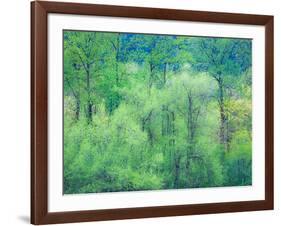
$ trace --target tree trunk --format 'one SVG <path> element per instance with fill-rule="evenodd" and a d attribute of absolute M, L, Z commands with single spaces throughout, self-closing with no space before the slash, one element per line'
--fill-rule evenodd
<path fill-rule="evenodd" d="M 187 143 L 188 145 L 186 151 L 185 168 L 186 182 L 186 186 L 188 186 L 188 175 L 190 163 L 191 159 L 194 159 L 195 154 L 196 156 L 195 149 L 195 137 L 197 126 L 198 116 L 200 111 L 200 107 L 197 107 L 197 109 L 194 105 L 194 98 L 191 92 L 190 91 L 187 95 L 187 132 L 188 130 Z"/>
<path fill-rule="evenodd" d="M 153 132 L 151 128 L 151 118 L 152 114 L 149 114 L 149 116 L 147 120 L 147 127 L 148 139 L 151 146 L 153 146 L 154 142 L 154 137 Z"/>
<path fill-rule="evenodd" d="M 188 128 L 188 142 L 190 151 L 192 151 L 193 146 L 194 142 L 195 130 L 196 124 L 195 120 L 196 120 L 194 116 L 195 110 L 194 112 L 193 100 L 192 96 L 189 92 L 188 97 L 188 114 L 187 118 Z"/>
<path fill-rule="evenodd" d="M 87 109 L 86 107 L 87 115 L 86 113 L 87 117 L 89 123 L 92 122 L 93 108 L 93 104 L 91 98 L 92 100 L 91 96 L 91 92 L 90 79 L 90 65 L 87 65 L 86 78 L 87 96 L 88 94 L 87 99 Z"/>
<path fill-rule="evenodd" d="M 149 93 L 149 95 L 153 84 L 153 73 L 154 67 L 152 62 L 149 63 L 150 70 L 149 81 L 148 80 Z"/>
<path fill-rule="evenodd" d="M 75 115 L 75 120 L 78 121 L 79 120 L 80 112 L 80 100 L 77 98 L 75 98 L 76 100 Z"/>
<path fill-rule="evenodd" d="M 175 144 L 175 114 L 172 110 L 170 113 L 170 121 L 169 130 L 169 134 L 173 136 L 172 137 L 170 140 L 170 146 L 174 146 Z"/>
<path fill-rule="evenodd" d="M 79 120 L 80 112 L 80 102 L 79 91 L 75 91 L 70 82 L 67 78 L 66 80 L 66 84 L 67 83 L 70 89 L 75 100 L 75 120 L 77 121 Z"/>
<path fill-rule="evenodd" d="M 166 114 L 165 110 L 166 106 L 164 105 L 162 105 L 162 119 L 161 134 L 163 138 L 166 134 Z"/>
<path fill-rule="evenodd" d="M 141 128 L 144 133 L 145 130 L 145 118 L 142 118 L 141 121 Z"/>
<path fill-rule="evenodd" d="M 167 68 L 167 63 L 164 63 L 163 76 L 163 87 L 166 83 L 166 79 L 167 80 L 166 76 Z"/>
<path fill-rule="evenodd" d="M 180 155 L 176 156 L 178 155 L 175 155 L 174 164 L 175 168 L 174 171 L 175 169 L 174 176 L 174 188 L 179 188 L 180 171 Z"/>
<path fill-rule="evenodd" d="M 153 146 L 154 135 L 152 130 L 151 127 L 151 120 L 153 112 L 152 110 L 148 113 L 147 117 L 142 118 L 141 121 L 141 125 L 142 131 L 145 131 L 146 129 L 148 136 L 148 140 L 151 146 Z"/>
<path fill-rule="evenodd" d="M 187 100 L 188 107 L 187 112 L 187 128 L 188 132 L 187 141 L 188 146 L 186 154 L 186 168 L 188 168 L 189 164 L 189 155 L 192 155 L 194 151 L 194 147 L 195 143 L 194 138 L 195 138 L 195 134 L 197 119 L 195 114 L 195 110 L 193 104 L 193 98 L 191 93 L 188 93 Z"/>
<path fill-rule="evenodd" d="M 116 51 L 115 62 L 116 60 L 115 66 L 116 80 L 116 84 L 118 87 L 119 83 L 119 69 L 118 64 L 119 60 L 119 56 L 120 40 L 120 33 L 118 33 L 117 38 Z"/>
<path fill-rule="evenodd" d="M 161 129 L 162 133 L 161 132 L 162 136 L 166 136 L 170 133 L 169 132 L 170 119 L 167 105 L 162 105 L 162 131 Z"/>
<path fill-rule="evenodd" d="M 230 141 L 229 137 L 228 128 L 227 123 L 228 125 L 228 120 L 226 115 L 225 108 L 223 84 L 223 80 L 220 76 L 218 80 L 219 92 L 219 98 L 218 103 L 219 101 L 220 117 L 220 131 L 219 135 L 220 139 L 220 142 L 223 146 L 225 151 L 229 151 Z"/>
<path fill-rule="evenodd" d="M 87 106 L 87 111 L 88 115 L 87 116 L 89 124 L 91 122 L 92 122 L 93 108 L 91 101 L 88 101 Z"/>

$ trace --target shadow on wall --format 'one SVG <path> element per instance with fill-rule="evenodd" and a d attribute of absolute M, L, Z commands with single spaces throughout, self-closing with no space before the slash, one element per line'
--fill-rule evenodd
<path fill-rule="evenodd" d="M 30 224 L 30 217 L 28 216 L 18 216 L 18 219 L 23 222 L 29 224 Z"/>

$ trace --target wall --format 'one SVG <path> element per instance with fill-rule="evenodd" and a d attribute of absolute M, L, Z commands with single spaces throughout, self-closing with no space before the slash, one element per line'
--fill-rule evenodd
<path fill-rule="evenodd" d="M 29 221 L 29 192 L 30 186 L 29 169 L 30 165 L 29 156 L 30 146 L 29 135 L 30 131 L 29 124 L 29 93 L 30 87 L 29 83 L 30 69 L 29 51 L 30 45 L 30 5 L 28 0 L 6 0 L 1 3 L 1 10 L 0 59 L 1 64 L 0 75 L 0 94 L 1 112 L 0 123 L 1 141 L 0 174 L 1 181 L 0 192 L 1 225 L 26 225 Z M 278 5 L 279 1 L 269 0 L 261 0 L 257 1 L 249 0 L 239 0 L 233 1 L 221 0 L 121 0 L 82 0 L 85 2 L 111 4 L 145 6 L 171 8 L 245 13 L 268 14 L 275 15 L 275 103 L 275 192 L 275 211 L 268 211 L 192 216 L 146 219 L 102 222 L 94 223 L 98 226 L 113 226 L 146 225 L 148 224 L 166 226 L 164 225 L 185 225 L 189 224 L 198 226 L 207 224 L 212 225 L 226 225 L 230 226 L 239 224 L 248 225 L 262 225 L 266 224 L 277 225 L 278 220 L 281 220 L 280 198 L 281 178 L 281 165 L 279 161 L 281 159 L 281 155 L 279 151 L 281 147 L 281 140 L 278 139 L 281 133 L 281 120 L 279 116 L 281 113 L 281 108 L 277 103 L 281 96 L 281 89 L 277 87 L 281 84 L 280 71 L 281 73 L 281 51 L 280 41 L 281 37 L 281 7 Z M 90 225 L 93 223 L 86 223 L 83 225 Z"/>

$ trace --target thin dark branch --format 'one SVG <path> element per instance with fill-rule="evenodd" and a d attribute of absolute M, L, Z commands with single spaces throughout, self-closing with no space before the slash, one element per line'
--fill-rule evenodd
<path fill-rule="evenodd" d="M 64 76 L 67 83 L 73 94 L 76 99 L 79 99 L 78 95 L 74 90 L 69 80 L 66 76 Z"/>

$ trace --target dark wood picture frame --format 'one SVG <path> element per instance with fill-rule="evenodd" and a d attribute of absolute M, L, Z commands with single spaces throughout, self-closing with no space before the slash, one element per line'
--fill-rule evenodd
<path fill-rule="evenodd" d="M 31 224 L 44 224 L 106 220 L 140 218 L 215 213 L 243 211 L 266 210 L 273 209 L 274 198 L 273 191 L 273 92 L 273 16 L 240 14 L 194 11 L 166 9 L 131 7 L 100 5 L 56 2 L 35 1 L 31 3 Z M 48 13 L 87 15 L 108 16 L 134 18 L 160 19 L 165 20 L 190 21 L 220 23 L 252 25 L 261 25 L 265 26 L 265 200 L 234 202 L 199 204 L 166 206 L 97 210 L 62 212 L 48 212 L 48 119 L 48 85 L 47 39 Z"/>

